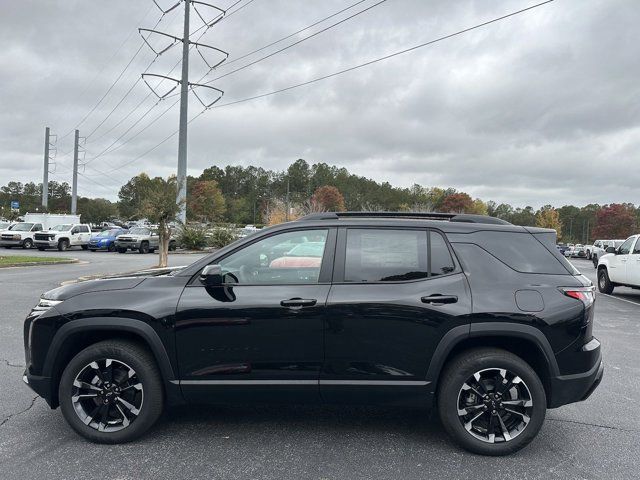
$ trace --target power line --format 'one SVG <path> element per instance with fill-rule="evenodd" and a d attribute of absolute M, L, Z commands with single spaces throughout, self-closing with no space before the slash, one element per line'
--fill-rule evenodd
<path fill-rule="evenodd" d="M 329 74 L 307 81 L 269 92 L 214 106 L 212 108 L 220 108 L 238 104 L 274 95 L 312 84 L 356 70 L 416 50 L 446 40 L 500 21 L 523 13 L 553 2 L 555 0 L 548 0 L 490 20 L 455 32 L 378 58 Z M 113 172 L 137 161 L 155 150 L 176 135 L 179 131 L 175 131 L 158 143 L 133 159 L 126 162 L 115 168 L 108 171 Z M 210 109 L 204 109 L 189 120 L 189 124 L 194 121 Z"/>
<path fill-rule="evenodd" d="M 295 36 L 320 24 L 331 18 L 351 9 L 368 0 L 360 0 L 338 11 L 315 22 L 286 36 L 272 42 L 266 45 L 231 60 L 226 61 L 220 68 L 225 68 L 232 64 L 273 46 Z"/>
<path fill-rule="evenodd" d="M 379 1 L 345 18 L 322 29 L 287 46 L 273 52 L 249 63 L 214 78 L 204 83 L 209 84 L 259 63 L 280 53 L 300 44 L 325 32 L 362 14 L 386 2 L 388 0 L 379 0 Z"/>
<path fill-rule="evenodd" d="M 115 86 L 120 80 L 136 58 L 145 45 L 144 40 L 134 54 L 106 91 L 82 119 L 69 131 L 58 139 L 61 140 L 65 138 L 86 121 L 89 116 L 95 111 L 108 95 Z M 164 13 L 156 23 L 153 28 L 157 27 L 160 23 L 164 17 Z"/>

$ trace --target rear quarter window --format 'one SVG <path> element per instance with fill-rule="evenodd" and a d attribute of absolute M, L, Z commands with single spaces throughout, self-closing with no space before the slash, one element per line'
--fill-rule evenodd
<path fill-rule="evenodd" d="M 573 269 L 563 264 L 564 259 L 557 257 L 532 235 L 528 233 L 489 231 L 480 231 L 469 235 L 468 243 L 473 243 L 481 247 L 514 270 L 523 273 L 548 274 L 565 274 L 572 273 Z"/>

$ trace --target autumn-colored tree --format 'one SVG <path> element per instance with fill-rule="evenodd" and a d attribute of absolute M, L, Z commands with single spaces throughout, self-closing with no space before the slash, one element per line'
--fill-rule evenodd
<path fill-rule="evenodd" d="M 454 213 L 464 213 L 472 211 L 474 206 L 474 202 L 468 194 L 460 192 L 461 193 L 453 193 L 449 195 L 443 200 L 440 208 L 443 212 Z"/>
<path fill-rule="evenodd" d="M 536 226 L 543 228 L 548 228 L 556 230 L 558 239 L 562 236 L 562 224 L 560 218 L 559 212 L 554 208 L 550 205 L 546 205 L 539 210 L 536 214 Z"/>
<path fill-rule="evenodd" d="M 624 239 L 633 234 L 636 227 L 636 220 L 635 211 L 632 204 L 610 204 L 602 207 L 596 214 L 596 225 L 593 231 L 593 236 L 597 238 L 614 239 Z"/>
<path fill-rule="evenodd" d="M 326 211 L 345 211 L 345 201 L 343 196 L 337 188 L 333 186 L 326 185 L 316 189 L 312 197 L 312 201 L 323 208 Z"/>
<path fill-rule="evenodd" d="M 298 219 L 304 214 L 301 207 L 297 206 L 289 206 L 289 212 L 287 215 L 287 203 L 281 200 L 275 200 L 269 203 L 265 216 L 267 225 L 274 225 Z"/>
<path fill-rule="evenodd" d="M 473 202 L 472 208 L 466 212 L 469 213 L 480 215 L 488 215 L 488 209 L 487 204 L 480 199 L 475 199 Z"/>
<path fill-rule="evenodd" d="M 204 222 L 221 219 L 225 212 L 226 208 L 225 200 L 215 180 L 202 180 L 195 183 L 188 195 L 188 214 L 197 218 Z"/>

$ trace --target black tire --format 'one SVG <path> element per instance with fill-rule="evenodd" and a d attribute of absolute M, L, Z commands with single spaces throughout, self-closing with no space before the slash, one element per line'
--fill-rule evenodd
<path fill-rule="evenodd" d="M 594 268 L 597 268 L 598 262 L 597 256 L 593 255 L 592 256 L 592 261 Z"/>
<path fill-rule="evenodd" d="M 45 251 L 45 248 L 43 247 L 38 247 L 36 248 L 40 251 Z"/>
<path fill-rule="evenodd" d="M 11 249 L 12 247 L 10 246 L 6 246 L 3 248 L 7 249 Z"/>
<path fill-rule="evenodd" d="M 143 241 L 140 246 L 139 249 L 139 253 L 144 254 L 148 253 L 149 251 L 149 244 L 147 241 Z"/>
<path fill-rule="evenodd" d="M 58 242 L 58 247 L 57 247 L 59 251 L 64 251 L 68 249 L 69 247 L 69 241 L 65 239 L 63 239 Z"/>
<path fill-rule="evenodd" d="M 125 248 L 117 248 L 118 253 L 119 253 L 123 254 L 127 252 L 127 249 Z"/>
<path fill-rule="evenodd" d="M 91 252 L 96 252 L 96 249 L 90 249 Z"/>
<path fill-rule="evenodd" d="M 108 249 L 107 247 L 108 252 L 115 252 L 116 248 L 114 244 L 112 242 L 110 245 L 109 243 Z"/>
<path fill-rule="evenodd" d="M 438 390 L 438 405 L 439 415 L 445 429 L 455 442 L 465 449 L 474 453 L 493 456 L 507 455 L 516 452 L 531 442 L 538 433 L 545 419 L 547 402 L 544 388 L 541 381 L 533 369 L 521 358 L 507 351 L 495 348 L 477 348 L 460 354 L 447 364 L 441 375 L 441 380 Z M 474 389 L 464 389 L 477 372 L 491 376 L 494 371 L 498 372 L 506 370 L 510 386 L 494 404 L 491 398 L 486 398 L 491 394 L 491 381 L 482 378 L 482 382 L 490 382 L 484 387 L 489 395 L 476 395 Z M 479 405 L 494 405 L 483 408 L 477 425 L 457 414 L 462 395 L 475 396 Z M 505 398 L 514 389 L 523 389 L 529 397 L 530 405 L 509 408 L 522 409 L 526 415 L 514 415 L 505 410 L 502 401 L 514 401 Z M 501 423 L 503 418 L 514 422 L 521 421 L 525 425 L 511 430 L 506 427 L 508 433 L 504 435 Z M 471 406 L 463 409 L 469 412 L 468 416 L 472 418 L 479 409 Z M 487 418 L 483 432 L 475 429 L 483 422 Z M 463 425 L 464 421 L 475 426 L 468 429 Z M 490 431 L 496 432 L 491 444 Z M 521 378 L 519 382 L 510 383 L 515 378 Z M 496 413 L 494 418 L 491 411 L 495 406 Z M 485 440 L 480 439 L 484 434 L 488 435 Z M 498 386 L 498 391 L 502 383 L 496 382 Z M 529 418 L 528 424 L 524 417 Z"/>
<path fill-rule="evenodd" d="M 154 425 L 162 413 L 164 402 L 162 379 L 153 356 L 139 344 L 130 341 L 110 340 L 94 344 L 81 351 L 67 365 L 61 377 L 59 387 L 59 398 L 61 411 L 68 424 L 80 435 L 93 442 L 111 444 L 128 442 L 138 438 Z M 94 361 L 99 365 L 105 365 L 106 359 L 111 359 L 117 364 L 126 366 L 134 370 L 136 376 L 131 378 L 143 388 L 134 393 L 140 400 L 137 414 L 121 403 L 111 397 L 111 406 L 99 400 L 85 399 L 92 409 L 94 403 L 98 409 L 110 408 L 112 413 L 102 425 L 109 425 L 108 419 L 113 418 L 112 422 L 117 422 L 118 418 L 115 408 L 119 407 L 120 411 L 127 411 L 130 418 L 128 425 L 119 424 L 120 431 L 98 431 L 100 422 L 94 426 L 92 421 L 87 425 L 80 417 L 85 411 L 77 412 L 78 404 L 73 401 L 75 387 L 74 382 Z M 96 386 L 103 388 L 99 381 L 89 391 L 94 391 Z M 92 412 L 89 418 L 95 419 L 99 414 Z M 108 369 L 101 372 L 107 380 Z M 125 394 L 119 392 L 118 396 L 125 398 Z M 133 392 L 129 386 L 129 395 Z M 114 377 L 110 380 L 115 384 Z"/>
<path fill-rule="evenodd" d="M 609 279 L 608 272 L 606 268 L 601 268 L 598 272 L 598 290 L 602 293 L 607 294 L 611 294 L 613 291 L 615 286 L 613 284 Z"/>
<path fill-rule="evenodd" d="M 28 238 L 24 240 L 22 246 L 23 249 L 29 249 L 33 248 L 33 240 L 32 240 Z"/>
<path fill-rule="evenodd" d="M 88 249 L 88 245 L 81 245 L 82 250 L 86 250 Z"/>

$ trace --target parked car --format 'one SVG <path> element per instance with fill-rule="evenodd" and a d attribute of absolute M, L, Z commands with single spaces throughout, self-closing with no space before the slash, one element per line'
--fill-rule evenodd
<path fill-rule="evenodd" d="M 480 454 L 501 455 L 517 451 L 535 438 L 543 423 L 547 409 L 587 399 L 601 381 L 603 370 L 600 342 L 593 336 L 594 286 L 557 252 L 555 230 L 512 225 L 495 218 L 471 214 L 320 213 L 270 228 L 235 242 L 179 270 L 89 281 L 63 286 L 45 293 L 24 322 L 26 357 L 25 382 L 53 408 L 60 406 L 64 418 L 77 433 L 94 442 L 115 443 L 137 439 L 157 421 L 165 406 L 186 403 L 310 402 L 410 405 L 436 408 L 448 434 L 464 448 Z M 325 244 L 319 262 L 283 264 L 280 245 L 299 245 L 311 241 Z"/>
<path fill-rule="evenodd" d="M 129 250 L 135 250 L 142 254 L 147 253 L 152 253 L 159 248 L 159 236 L 156 230 L 146 227 L 131 227 L 128 232 L 117 236 L 115 242 L 116 250 L 120 253 L 125 253 Z M 172 251 L 177 248 L 177 241 L 173 238 L 171 238 L 169 244 L 169 250 Z"/>
<path fill-rule="evenodd" d="M 561 243 L 562 244 L 558 244 L 557 247 L 559 251 L 562 255 L 570 248 L 568 245 Z"/>
<path fill-rule="evenodd" d="M 0 245 L 6 248 L 19 247 L 26 249 L 32 248 L 34 244 L 34 235 L 38 232 L 42 231 L 42 223 L 20 222 L 11 225 L 8 230 L 0 231 Z"/>
<path fill-rule="evenodd" d="M 612 247 L 617 248 L 624 243 L 625 240 L 596 240 L 593 245 L 592 250 L 591 259 L 595 268 L 597 267 L 598 261 L 601 256 L 605 253 L 607 248 Z"/>
<path fill-rule="evenodd" d="M 597 267 L 598 288 L 601 293 L 611 294 L 616 286 L 625 286 L 640 290 L 640 235 L 633 235 L 625 240 L 619 247 L 610 246 L 606 248 L 606 253 L 599 259 Z"/>
<path fill-rule="evenodd" d="M 72 247 L 78 246 L 85 250 L 87 249 L 91 238 L 91 230 L 89 224 L 59 224 L 46 231 L 36 233 L 34 243 L 38 250 L 43 251 L 49 248 L 56 248 L 60 251 L 64 251 Z"/>
<path fill-rule="evenodd" d="M 579 244 L 576 245 L 568 248 L 564 253 L 565 257 L 576 258 L 586 258 L 586 250 L 584 246 Z"/>
<path fill-rule="evenodd" d="M 92 235 L 88 248 L 93 252 L 100 250 L 107 250 L 110 252 L 116 252 L 116 247 L 115 242 L 117 236 L 126 234 L 129 230 L 118 227 L 113 229 L 103 230 L 96 234 Z"/>

